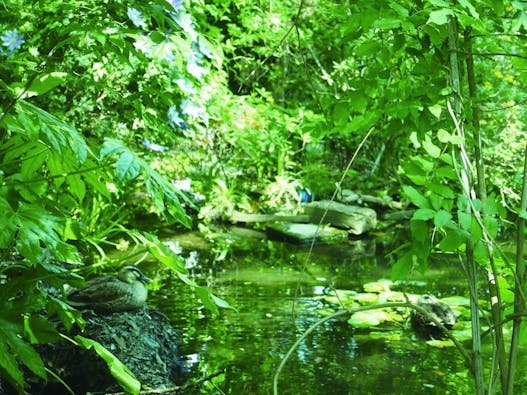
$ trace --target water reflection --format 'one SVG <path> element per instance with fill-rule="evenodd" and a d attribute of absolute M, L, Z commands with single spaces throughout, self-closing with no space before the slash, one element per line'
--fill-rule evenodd
<path fill-rule="evenodd" d="M 272 380 L 277 366 L 301 333 L 332 310 L 319 298 L 329 284 L 346 289 L 362 291 L 362 284 L 389 276 L 389 268 L 374 241 L 316 247 L 306 265 L 307 248 L 257 239 L 228 251 L 200 250 L 199 265 L 193 268 L 195 280 L 200 283 L 209 283 L 217 294 L 235 306 L 238 311 L 224 310 L 216 317 L 202 310 L 196 296 L 167 270 L 160 269 L 154 274 L 162 279 L 162 285 L 157 292 L 153 292 L 150 302 L 164 312 L 182 333 L 181 351 L 187 355 L 197 355 L 193 374 L 196 378 L 226 369 L 226 373 L 213 379 L 200 393 L 253 394 L 267 394 L 272 392 Z M 376 331 L 354 329 L 343 318 L 325 323 L 314 331 L 300 346 L 285 367 L 279 381 L 280 394 L 448 394 L 471 394 L 471 381 L 466 375 L 462 360 L 454 348 L 439 349 L 430 347 L 402 326 L 389 332 L 392 336 L 385 336 L 381 329 Z M 188 242 L 179 243 L 188 251 L 194 250 Z M 420 286 L 430 290 L 430 284 L 425 278 Z"/>

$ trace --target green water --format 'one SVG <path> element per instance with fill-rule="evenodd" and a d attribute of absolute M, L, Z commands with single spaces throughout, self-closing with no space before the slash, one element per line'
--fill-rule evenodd
<path fill-rule="evenodd" d="M 194 279 L 201 284 L 208 284 L 217 295 L 227 300 L 236 310 L 223 310 L 216 317 L 201 308 L 199 301 L 188 287 L 172 276 L 168 270 L 146 265 L 145 270 L 160 279 L 150 298 L 150 303 L 164 312 L 182 333 L 181 352 L 196 359 L 187 380 L 196 380 L 201 377 L 224 371 L 204 385 L 200 394 L 272 394 L 273 377 L 279 364 L 291 346 L 308 327 L 336 308 L 324 302 L 322 295 L 328 292 L 328 285 L 343 289 L 362 291 L 362 284 L 389 277 L 389 264 L 385 259 L 384 249 L 378 240 L 348 242 L 327 246 L 317 246 L 307 261 L 307 247 L 236 236 L 210 248 L 192 236 L 177 238 L 183 247 L 183 257 L 196 250 L 199 254 L 198 265 L 190 270 Z M 285 366 L 278 381 L 280 394 L 472 394 L 472 383 L 458 351 L 452 347 L 436 348 L 419 339 L 402 323 L 397 327 L 356 330 L 343 319 L 335 319 L 320 326 L 302 343 Z M 433 291 L 444 296 L 464 293 L 462 275 L 454 269 L 437 268 L 414 283 L 412 291 L 423 293 Z"/>

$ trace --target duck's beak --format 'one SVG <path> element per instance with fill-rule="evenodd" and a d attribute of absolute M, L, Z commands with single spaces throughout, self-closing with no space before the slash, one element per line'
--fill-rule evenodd
<path fill-rule="evenodd" d="M 148 277 L 141 273 L 141 276 L 139 278 L 140 281 L 147 283 L 149 283 L 153 281 L 152 279 Z"/>

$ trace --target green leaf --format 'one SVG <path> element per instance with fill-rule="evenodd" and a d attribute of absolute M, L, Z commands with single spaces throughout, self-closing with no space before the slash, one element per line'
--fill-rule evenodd
<path fill-rule="evenodd" d="M 140 383 L 129 369 L 123 363 L 101 344 L 94 340 L 83 337 L 77 334 L 74 339 L 82 346 L 87 349 L 93 348 L 98 355 L 106 362 L 112 375 L 125 392 L 134 395 L 139 394 L 141 387 Z"/>
<path fill-rule="evenodd" d="M 452 10 L 448 8 L 444 8 L 444 9 L 432 11 L 429 16 L 429 20 L 428 18 L 427 24 L 433 23 L 439 25 L 443 25 L 447 23 L 448 21 L 448 17 L 453 15 L 453 11 Z"/>
<path fill-rule="evenodd" d="M 462 244 L 466 242 L 467 239 L 466 234 L 462 233 L 459 229 L 448 229 L 446 234 L 441 241 L 438 246 L 441 251 L 448 252 L 455 252 Z"/>
<path fill-rule="evenodd" d="M 34 344 L 38 344 L 49 343 L 54 342 L 60 339 L 60 337 L 54 325 L 53 325 L 45 318 L 43 316 L 35 315 L 27 316 L 27 314 L 24 318 L 24 330 L 28 339 Z"/>
<path fill-rule="evenodd" d="M 398 259 L 392 267 L 391 272 L 391 279 L 394 281 L 403 280 L 407 278 L 410 273 L 412 268 L 413 258 L 413 254 L 407 253 Z"/>
<path fill-rule="evenodd" d="M 21 371 L 18 366 L 16 359 L 12 352 L 9 351 L 8 345 L 3 338 L 0 337 L 0 366 L 6 373 L 8 377 L 7 378 L 19 389 L 24 388 L 24 380 L 23 375 Z"/>
<path fill-rule="evenodd" d="M 442 111 L 442 106 L 439 104 L 435 104 L 437 105 L 429 106 L 428 109 L 437 119 L 440 119 Z"/>
<path fill-rule="evenodd" d="M 429 229 L 427 224 L 425 221 L 414 219 L 413 218 L 410 222 L 410 228 L 412 236 L 413 237 L 415 241 L 419 241 L 420 242 L 425 243 L 428 237 L 428 231 Z"/>
<path fill-rule="evenodd" d="M 438 211 L 434 218 L 434 225 L 437 227 L 441 228 L 443 227 L 451 221 L 452 217 L 451 213 L 444 210 L 439 210 L 441 211 Z"/>
<path fill-rule="evenodd" d="M 136 156 L 131 152 L 127 150 L 122 153 L 116 162 L 116 171 L 117 175 L 121 180 L 126 181 L 132 180 L 136 178 L 139 174 L 141 169 L 141 164 L 136 160 Z"/>
<path fill-rule="evenodd" d="M 64 155 L 69 152 L 73 153 L 77 162 L 84 162 L 87 158 L 88 147 L 83 136 L 77 132 L 75 128 L 40 108 L 30 103 L 23 100 L 19 100 L 16 105 L 18 117 L 21 119 L 31 119 L 34 124 L 37 120 L 43 137 L 53 148 L 59 155 Z"/>
<path fill-rule="evenodd" d="M 458 220 L 460 225 L 463 230 L 469 230 L 471 226 L 472 219 L 472 215 L 469 213 L 459 210 L 458 211 Z"/>
<path fill-rule="evenodd" d="M 49 91 L 59 85 L 64 83 L 68 74 L 64 72 L 52 72 L 37 78 L 31 83 L 24 96 L 24 98 L 41 95 Z"/>
<path fill-rule="evenodd" d="M 179 197 L 183 198 L 189 206 L 193 207 L 193 203 L 182 193 L 176 189 L 174 185 L 153 169 L 141 158 L 127 148 L 119 141 L 115 139 L 107 138 L 102 146 L 101 153 L 101 157 L 118 156 L 116 164 L 118 177 L 123 181 L 127 181 L 136 177 L 140 174 L 145 178 L 144 184 L 149 195 L 153 200 L 154 205 L 158 212 L 171 222 L 177 221 L 187 227 L 191 227 L 191 221 L 179 201 Z"/>
<path fill-rule="evenodd" d="M 0 192 L 0 211 L 3 215 L 0 215 L 0 248 L 6 248 L 11 245 L 15 235 L 17 228 L 15 220 L 15 213 L 10 205 Z M 7 193 L 7 188 L 2 188 L 1 192 Z"/>
<path fill-rule="evenodd" d="M 459 136 L 456 134 L 451 134 L 445 130 L 443 129 L 439 129 L 437 133 L 438 140 L 443 143 L 449 143 L 458 145 L 459 144 L 463 143 L 463 138 Z"/>
<path fill-rule="evenodd" d="M 432 209 L 426 208 L 422 208 L 424 209 L 419 209 L 415 211 L 412 217 L 412 219 L 426 221 L 433 218 L 436 214 L 436 211 Z"/>
<path fill-rule="evenodd" d="M 423 147 L 426 152 L 433 158 L 437 158 L 439 157 L 441 153 L 441 149 L 433 143 L 428 135 L 426 135 L 425 138 L 424 142 L 422 144 Z"/>
<path fill-rule="evenodd" d="M 135 235 L 143 244 L 146 248 L 152 255 L 156 259 L 172 270 L 176 272 L 183 273 L 188 273 L 183 260 L 180 256 L 174 253 L 169 247 L 164 244 L 154 235 L 148 233 L 140 234 L 139 233 Z"/>
<path fill-rule="evenodd" d="M 416 206 L 419 208 L 430 208 L 430 206 L 428 200 L 416 189 L 414 187 L 405 185 L 404 187 L 403 185 L 403 192 L 408 199 Z"/>
<path fill-rule="evenodd" d="M 218 313 L 218 307 L 215 302 L 209 289 L 202 287 L 199 286 L 194 289 L 206 308 L 213 313 L 216 314 Z"/>
<path fill-rule="evenodd" d="M 8 348 L 14 356 L 34 373 L 41 378 L 46 378 L 46 373 L 43 361 L 38 353 L 15 332 L 9 322 L 0 319 L 0 338 L 6 341 Z"/>
<path fill-rule="evenodd" d="M 399 28 L 401 25 L 401 20 L 397 18 L 380 18 L 375 21 L 373 25 L 377 28 L 389 30 Z"/>
<path fill-rule="evenodd" d="M 432 183 L 427 185 L 428 189 L 441 196 L 446 197 L 444 198 L 454 199 L 455 195 L 454 191 L 447 185 L 443 184 Z"/>

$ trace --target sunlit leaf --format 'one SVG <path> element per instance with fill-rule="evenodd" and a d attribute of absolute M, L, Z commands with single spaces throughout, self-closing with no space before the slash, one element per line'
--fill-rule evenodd
<path fill-rule="evenodd" d="M 427 24 L 432 23 L 439 25 L 443 25 L 447 23 L 448 21 L 448 17 L 453 15 L 452 9 L 448 8 L 444 8 L 444 9 L 432 11 L 429 15 L 429 20 L 428 18 Z"/>
<path fill-rule="evenodd" d="M 425 208 L 423 209 L 419 209 L 415 211 L 412 217 L 413 219 L 422 220 L 426 221 L 433 218 L 436 214 L 436 211 L 432 209 Z"/>
<path fill-rule="evenodd" d="M 451 221 L 452 217 L 452 215 L 448 212 L 444 210 L 439 210 L 436 214 L 434 218 L 434 225 L 438 227 L 443 227 Z"/>
<path fill-rule="evenodd" d="M 406 185 L 402 188 L 404 193 L 412 203 L 416 206 L 420 208 L 430 208 L 430 206 L 428 201 L 418 190 L 411 186 Z"/>
<path fill-rule="evenodd" d="M 429 106 L 428 109 L 437 119 L 440 119 L 442 111 L 442 106 L 439 104 L 435 104 L 437 105 Z"/>
<path fill-rule="evenodd" d="M 26 92 L 23 98 L 41 95 L 49 91 L 55 87 L 64 83 L 65 83 L 68 73 L 55 71 L 38 77 L 33 80 Z"/>

